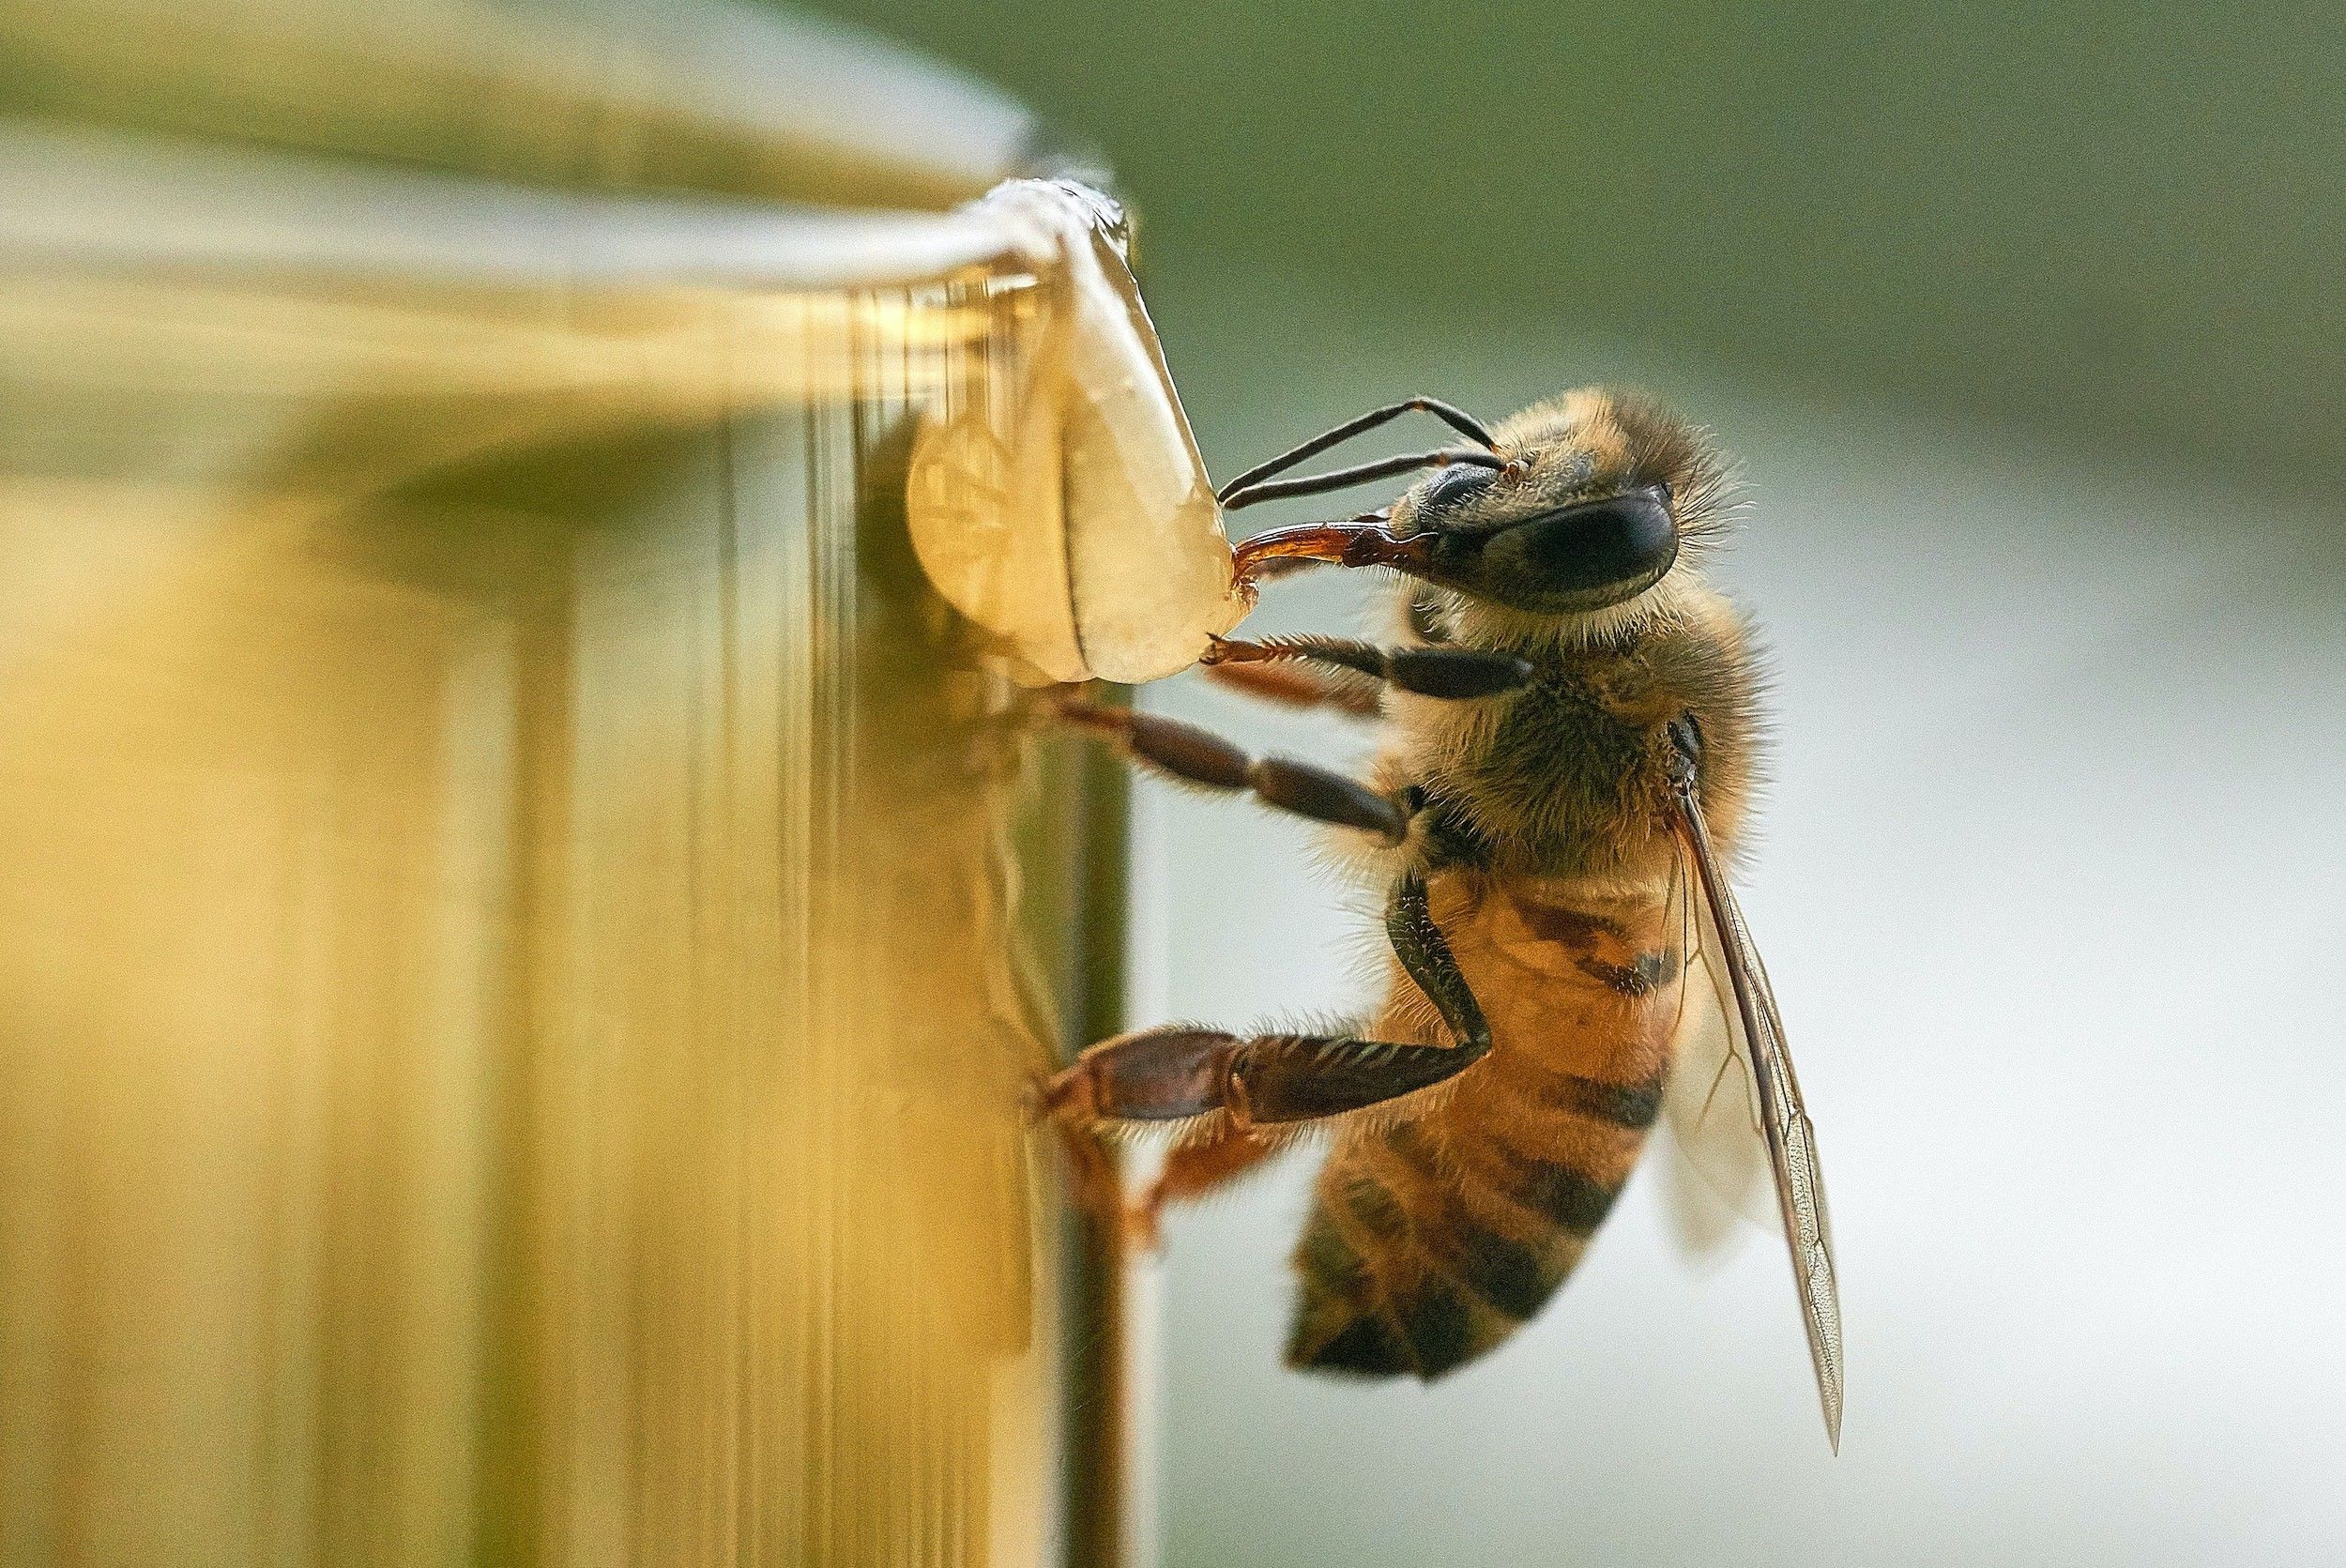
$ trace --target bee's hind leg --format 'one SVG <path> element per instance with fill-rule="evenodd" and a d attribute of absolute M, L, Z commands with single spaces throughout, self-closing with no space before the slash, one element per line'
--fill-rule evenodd
<path fill-rule="evenodd" d="M 1340 1035 L 1264 1034 L 1244 1036 L 1182 1025 L 1123 1035 L 1093 1046 L 1042 1087 L 1040 1109 L 1084 1124 L 1098 1119 L 1176 1120 L 1222 1112 L 1241 1128 L 1311 1120 L 1361 1109 L 1452 1079 L 1487 1053 L 1492 1043 L 1487 1024 L 1429 909 L 1424 879 L 1411 873 L 1395 884 L 1386 928 L 1404 967 L 1439 1011 L 1456 1041 L 1452 1046 L 1382 1042 Z"/>
<path fill-rule="evenodd" d="M 1058 1116 L 1052 1119 L 1060 1142 L 1068 1195 L 1074 1205 L 1105 1228 L 1123 1223 L 1126 1215 L 1122 1169 L 1101 1126 L 1075 1119 Z"/>

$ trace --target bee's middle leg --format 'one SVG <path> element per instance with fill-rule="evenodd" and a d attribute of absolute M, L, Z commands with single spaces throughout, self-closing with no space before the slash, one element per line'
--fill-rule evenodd
<path fill-rule="evenodd" d="M 1265 804 L 1323 823 L 1375 832 L 1398 845 L 1407 834 L 1410 812 L 1398 799 L 1377 792 L 1340 773 L 1284 757 L 1255 758 L 1236 745 L 1195 725 L 1142 711 L 1063 698 L 1056 708 L 1060 719 L 1110 738 L 1135 761 L 1174 779 L 1216 790 L 1251 793 Z"/>

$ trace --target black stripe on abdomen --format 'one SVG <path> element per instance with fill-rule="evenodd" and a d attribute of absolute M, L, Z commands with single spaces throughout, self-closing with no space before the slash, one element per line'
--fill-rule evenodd
<path fill-rule="evenodd" d="M 1516 1320 L 1528 1319 L 1555 1293 L 1574 1261 L 1554 1245 L 1530 1243 L 1507 1237 L 1462 1216 L 1459 1225 L 1427 1240 L 1433 1262 L 1498 1312 Z"/>
<path fill-rule="evenodd" d="M 1567 1278 L 1619 1194 L 1620 1182 L 1569 1163 L 1514 1154 L 1470 1171 L 1443 1157 L 1429 1128 L 1399 1122 L 1328 1172 L 1294 1256 L 1302 1286 L 1287 1350 L 1289 1365 L 1374 1377 L 1438 1377 L 1499 1344 L 1543 1307 Z M 1631 1131 L 1650 1123 L 1658 1106 L 1659 1085 L 1625 1086 L 1572 1078 L 1578 1114 Z M 1520 1217 L 1490 1209 L 1495 1200 Z"/>
<path fill-rule="evenodd" d="M 1543 1105 L 1629 1131 L 1645 1131 L 1658 1119 L 1664 1097 L 1665 1079 L 1661 1074 L 1637 1084 L 1622 1084 L 1569 1073 L 1561 1073 L 1531 1068 L 1517 1068 L 1531 1073 L 1522 1092 Z"/>
<path fill-rule="evenodd" d="M 1303 1290 L 1287 1351 L 1288 1364 L 1360 1375 L 1437 1377 L 1470 1358 L 1478 1347 L 1471 1303 L 1452 1282 L 1436 1272 L 1420 1273 L 1402 1289 L 1381 1291 L 1370 1268 L 1324 1209 L 1316 1210 L 1295 1255 Z M 1394 1203 L 1391 1194 L 1379 1190 L 1385 1203 Z"/>
<path fill-rule="evenodd" d="M 1548 1220 L 1572 1236 L 1585 1240 L 1598 1228 L 1621 1191 L 1619 1184 L 1605 1180 L 1570 1164 L 1525 1159 L 1516 1162 L 1507 1195 L 1522 1207 Z"/>

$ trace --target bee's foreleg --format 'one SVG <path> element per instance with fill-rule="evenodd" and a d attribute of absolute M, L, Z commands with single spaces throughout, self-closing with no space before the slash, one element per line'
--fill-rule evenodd
<path fill-rule="evenodd" d="M 1512 654 L 1458 647 L 1411 647 L 1386 648 L 1363 641 L 1318 636 L 1293 636 L 1254 642 L 1216 638 L 1200 662 L 1213 676 L 1242 680 L 1249 672 L 1273 673 L 1263 666 L 1298 662 L 1337 672 L 1337 677 L 1363 677 L 1423 696 L 1466 700 L 1497 695 L 1527 684 L 1534 673 L 1530 662 Z"/>
<path fill-rule="evenodd" d="M 1412 874 L 1397 883 L 1388 914 L 1387 931 L 1405 967 L 1437 1008 L 1457 1041 L 1453 1046 L 1393 1043 L 1336 1035 L 1267 1034 L 1244 1036 L 1185 1025 L 1120 1036 L 1092 1047 L 1043 1087 L 1040 1104 L 1045 1112 L 1076 1119 L 1177 1120 L 1224 1111 L 1242 1126 L 1296 1122 L 1344 1114 L 1442 1083 L 1486 1055 L 1492 1041 L 1486 1021 L 1428 908 L 1424 880 Z"/>
<path fill-rule="evenodd" d="M 1249 792 L 1266 804 L 1320 822 L 1376 832 L 1397 844 L 1407 835 L 1410 811 L 1402 803 L 1339 773 L 1285 758 L 1254 759 L 1241 748 L 1199 727 L 1152 714 L 1067 700 L 1058 709 L 1066 721 L 1115 739 L 1131 757 L 1172 778 L 1220 791 Z"/>
<path fill-rule="evenodd" d="M 1256 662 L 1220 662 L 1210 660 L 1201 664 L 1203 674 L 1219 684 L 1257 699 L 1293 708 L 1332 708 L 1361 718 L 1379 718 L 1382 712 L 1378 684 L 1347 672 L 1334 674 L 1284 663 Z"/>

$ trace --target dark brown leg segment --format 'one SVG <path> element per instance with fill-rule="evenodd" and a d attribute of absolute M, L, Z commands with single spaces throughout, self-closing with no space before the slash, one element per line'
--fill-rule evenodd
<path fill-rule="evenodd" d="M 1407 833 L 1409 814 L 1400 803 L 1338 773 L 1285 758 L 1254 759 L 1240 748 L 1202 728 L 1151 714 L 1077 702 L 1064 702 L 1058 711 L 1069 722 L 1116 739 L 1132 757 L 1175 779 L 1223 791 L 1250 792 L 1265 803 L 1317 821 L 1377 832 L 1398 844 Z"/>
<path fill-rule="evenodd" d="M 1511 654 L 1457 647 L 1384 648 L 1363 641 L 1316 636 L 1294 636 L 1257 642 L 1217 639 L 1199 662 L 1211 670 L 1274 667 L 1283 662 L 1300 662 L 1393 685 L 1416 694 L 1447 699 L 1469 700 L 1501 694 L 1528 683 L 1534 673 L 1530 662 Z"/>
<path fill-rule="evenodd" d="M 1273 1034 L 1247 1036 L 1178 1026 L 1121 1036 L 1092 1047 L 1044 1086 L 1042 1109 L 1076 1119 L 1174 1120 L 1226 1110 L 1241 1127 L 1316 1119 L 1376 1104 L 1452 1078 L 1486 1054 L 1491 1044 L 1487 1022 L 1429 911 L 1424 879 L 1409 875 L 1397 883 L 1388 912 L 1387 932 L 1406 969 L 1438 1009 L 1458 1043 L 1451 1047 L 1382 1042 L 1342 1036 Z"/>

